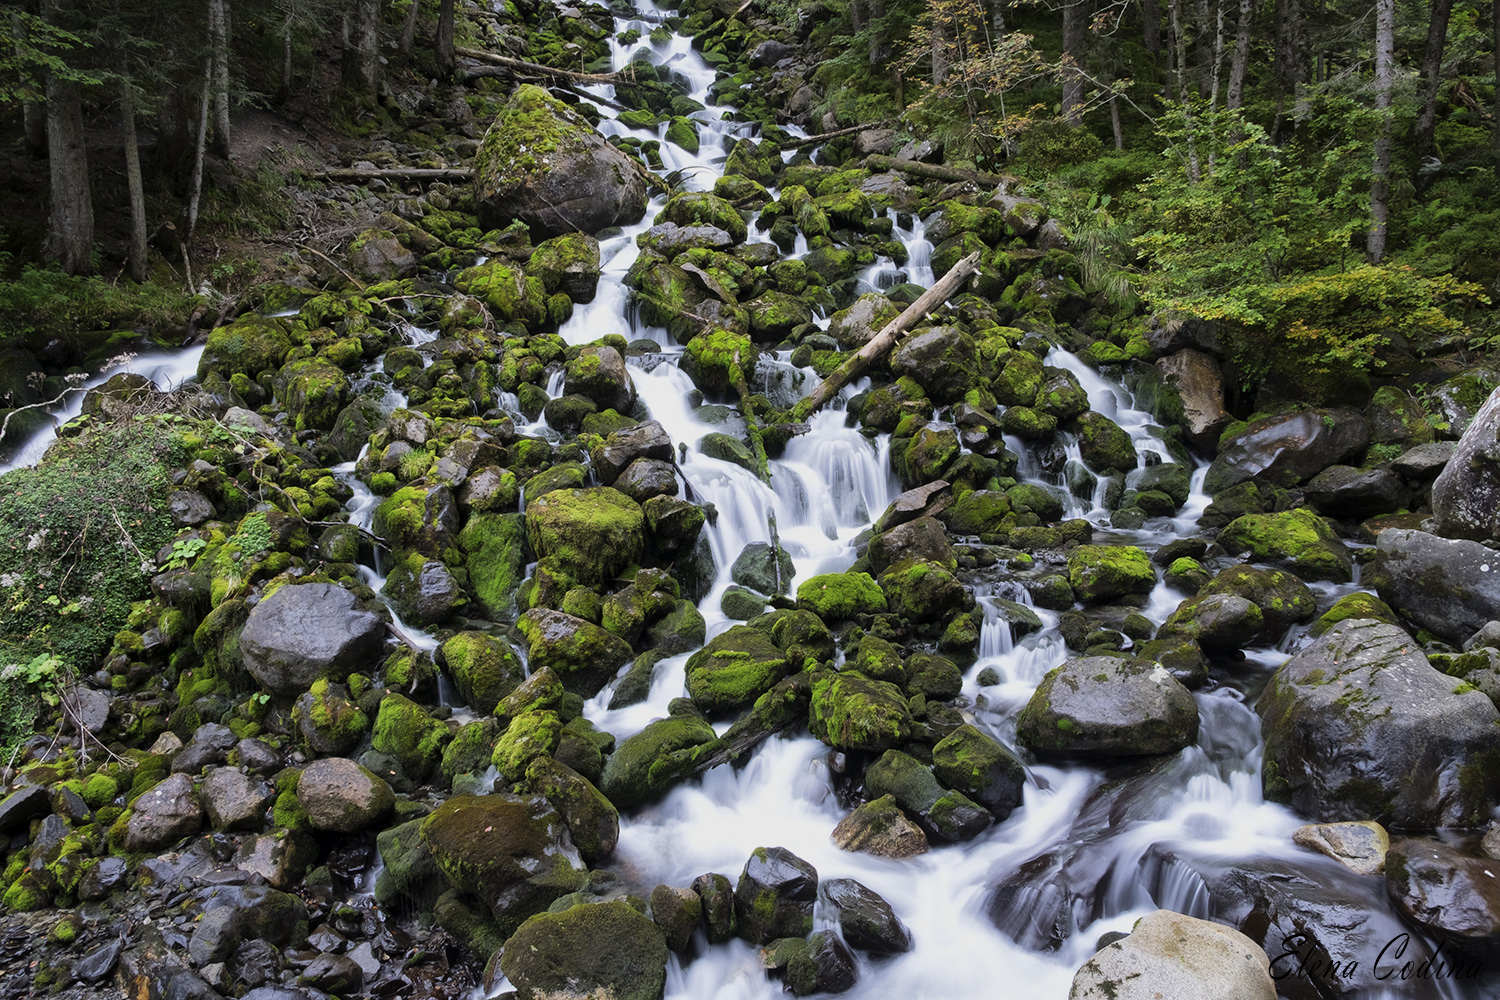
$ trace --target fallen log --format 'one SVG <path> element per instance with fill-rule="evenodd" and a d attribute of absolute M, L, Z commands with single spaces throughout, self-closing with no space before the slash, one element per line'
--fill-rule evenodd
<path fill-rule="evenodd" d="M 467 168 L 333 168 L 325 170 L 308 172 L 306 176 L 314 179 L 344 181 L 386 180 L 401 181 L 472 181 L 474 171 Z"/>
<path fill-rule="evenodd" d="M 978 271 L 980 254 L 976 251 L 960 261 L 895 319 L 890 322 L 863 347 L 823 380 L 812 394 L 797 403 L 792 410 L 797 420 L 804 421 L 819 410 L 849 382 L 873 362 L 891 349 L 902 334 L 962 287 L 969 277 Z"/>
<path fill-rule="evenodd" d="M 1013 180 L 1002 175 L 979 171 L 969 170 L 908 160 L 900 160 L 889 156 L 872 154 L 864 159 L 864 166 L 870 169 L 901 172 L 916 176 L 952 182 L 971 181 L 984 187 L 996 187 Z"/>
<path fill-rule="evenodd" d="M 633 74 L 623 73 L 592 74 L 560 69 L 483 51 L 466 48 L 456 48 L 457 54 L 476 61 L 483 62 L 521 72 L 542 76 L 549 76 L 587 84 L 612 84 L 633 82 Z"/>
<path fill-rule="evenodd" d="M 831 139 L 856 133 L 888 127 L 888 122 L 862 124 L 800 139 L 790 143 L 781 144 L 781 149 L 795 149 L 810 145 L 814 145 Z"/>

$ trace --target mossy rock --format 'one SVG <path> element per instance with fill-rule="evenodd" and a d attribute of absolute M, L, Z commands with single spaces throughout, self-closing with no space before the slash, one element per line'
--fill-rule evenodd
<path fill-rule="evenodd" d="M 854 618 L 859 615 L 884 613 L 887 609 L 886 596 L 872 577 L 865 573 L 851 572 L 821 575 L 811 578 L 798 587 L 797 600 L 799 609 L 811 611 L 825 621 L 836 621 Z"/>
<path fill-rule="evenodd" d="M 682 365 L 684 370 L 705 394 L 718 398 L 728 395 L 737 384 L 744 384 L 754 370 L 758 354 L 747 335 L 716 327 L 693 338 L 685 348 Z"/>
<path fill-rule="evenodd" d="M 1399 625 L 1400 621 L 1396 613 L 1384 602 L 1374 595 L 1362 592 L 1356 592 L 1342 597 L 1309 627 L 1308 635 L 1313 638 L 1320 637 L 1335 625 L 1349 619 L 1372 619 L 1386 624 Z"/>
<path fill-rule="evenodd" d="M 605 763 L 600 789 L 618 809 L 627 810 L 655 801 L 695 772 L 698 762 L 714 748 L 717 738 L 713 728 L 703 719 L 695 715 L 678 715 L 653 721 L 640 732 L 622 741 Z"/>
<path fill-rule="evenodd" d="M 962 792 L 992 811 L 1002 821 L 1013 809 L 1020 805 L 1026 780 L 1026 767 L 1011 750 L 973 726 L 966 723 L 944 737 L 933 749 L 933 774 L 946 787 Z"/>
<path fill-rule="evenodd" d="M 455 796 L 440 806 L 422 822 L 421 835 L 442 875 L 453 889 L 479 898 L 489 910 L 501 933 L 510 933 L 528 917 L 545 909 L 552 901 L 587 885 L 588 872 L 570 839 L 562 817 L 543 796 L 497 793 L 484 796 Z"/>
<path fill-rule="evenodd" d="M 461 631 L 446 640 L 439 646 L 439 655 L 446 666 L 448 674 L 464 703 L 479 713 L 489 713 L 527 677 L 525 667 L 507 640 L 478 631 Z"/>
<path fill-rule="evenodd" d="M 941 564 L 925 560 L 906 559 L 887 569 L 879 578 L 879 587 L 885 595 L 889 612 L 913 623 L 934 623 L 947 621 L 953 613 L 968 610 L 974 606 L 974 597 L 956 575 Z"/>
<path fill-rule="evenodd" d="M 491 757 L 491 762 L 508 782 L 520 782 L 531 763 L 537 759 L 550 757 L 556 749 L 561 738 L 562 721 L 556 712 L 549 710 L 536 710 L 523 713 L 512 718 L 496 744 Z"/>
<path fill-rule="evenodd" d="M 394 692 L 387 692 L 381 700 L 372 735 L 372 745 L 376 751 L 390 755 L 398 760 L 406 777 L 420 783 L 435 772 L 452 737 L 446 724 L 430 717 L 421 706 Z"/>
<path fill-rule="evenodd" d="M 747 225 L 736 209 L 727 201 L 713 194 L 705 192 L 688 192 L 675 195 L 666 202 L 662 210 L 655 218 L 655 224 L 670 222 L 683 227 L 702 225 L 712 226 L 730 234 L 735 243 L 743 243 L 748 234 Z"/>
<path fill-rule="evenodd" d="M 480 612 L 492 621 L 507 621 L 514 617 L 516 594 L 524 576 L 528 559 L 524 515 L 479 512 L 471 516 L 458 536 L 459 547 L 464 551 L 464 567 L 467 572 L 470 589 Z"/>
<path fill-rule="evenodd" d="M 1075 549 L 1068 555 L 1068 581 L 1077 599 L 1087 603 L 1103 603 L 1124 595 L 1149 593 L 1156 584 L 1155 573 L 1148 556 L 1136 546 L 1106 546 L 1084 545 Z"/>
<path fill-rule="evenodd" d="M 905 674 L 899 648 L 887 640 L 868 634 L 861 637 L 857 645 L 847 652 L 844 671 L 856 671 L 873 680 L 886 681 L 901 684 L 905 682 Z"/>
<path fill-rule="evenodd" d="M 280 369 L 275 378 L 275 394 L 277 399 L 287 410 L 295 431 L 329 431 L 334 427 L 337 417 L 348 401 L 350 386 L 349 378 L 338 368 L 323 361 L 311 358 L 293 361 Z"/>
<path fill-rule="evenodd" d="M 528 329 L 539 329 L 546 316 L 546 289 L 541 279 L 529 276 L 518 266 L 501 260 L 494 260 L 461 271 L 454 281 L 454 287 L 466 295 L 470 295 L 484 303 L 497 323 L 519 322 Z"/>
<path fill-rule="evenodd" d="M 1102 474 L 1123 473 L 1135 469 L 1137 464 L 1137 454 L 1135 446 L 1128 433 L 1107 417 L 1091 411 L 1078 417 L 1076 422 L 1080 449 L 1084 462 L 1093 470 Z"/>
<path fill-rule="evenodd" d="M 790 671 L 785 653 L 760 631 L 749 626 L 738 625 L 717 636 L 686 662 L 686 685 L 689 696 L 697 707 L 712 715 L 723 714 L 748 707 Z"/>
<path fill-rule="evenodd" d="M 1255 560 L 1285 567 L 1306 579 L 1326 579 L 1345 583 L 1352 579 L 1352 559 L 1347 548 L 1322 519 L 1309 510 L 1299 508 L 1276 513 L 1245 515 L 1231 522 L 1220 532 L 1217 541 L 1230 554 L 1248 553 Z"/>
<path fill-rule="evenodd" d="M 998 402 L 1006 406 L 1035 406 L 1044 381 L 1044 371 L 1040 360 L 1026 351 L 1014 350 L 1005 355 L 1002 368 L 992 381 L 992 390 Z M 1049 412 L 1043 404 L 1040 409 Z"/>
<path fill-rule="evenodd" d="M 1316 598 L 1306 584 L 1293 573 L 1282 570 L 1271 570 L 1239 564 L 1223 570 L 1199 591 L 1199 597 L 1222 593 L 1245 597 L 1262 610 L 1264 624 L 1258 642 L 1275 644 L 1292 624 L 1310 621 L 1316 613 Z"/>
<path fill-rule="evenodd" d="M 528 500 L 526 515 L 527 532 L 533 551 L 540 557 L 551 558 L 558 567 L 582 582 L 603 583 L 612 579 L 628 566 L 638 561 L 644 549 L 644 517 L 640 505 L 610 486 L 585 489 L 554 491 L 534 501 Z"/>
<path fill-rule="evenodd" d="M 558 611 L 534 608 L 520 617 L 516 627 L 528 642 L 528 662 L 533 672 L 546 665 L 556 671 L 568 690 L 587 698 L 595 696 L 634 655 L 629 643 L 598 626 Z"/>
<path fill-rule="evenodd" d="M 1017 739 L 1036 754 L 1104 758 L 1175 753 L 1197 741 L 1199 723 L 1198 709 L 1190 692 L 1161 664 L 1115 656 L 1092 656 L 1069 660 L 1048 673 L 1018 718 Z"/>
<path fill-rule="evenodd" d="M 591 303 L 596 295 L 601 260 L 598 241 L 585 233 L 567 233 L 545 241 L 534 250 L 527 264 L 527 273 L 541 280 L 546 294 L 563 293 L 574 303 Z"/>
<path fill-rule="evenodd" d="M 1006 518 L 1013 513 L 1010 500 L 1006 493 L 1000 491 L 974 490 L 963 494 L 936 516 L 953 535 L 982 535 L 1001 531 Z"/>
<path fill-rule="evenodd" d="M 614 1000 L 659 1000 L 664 992 L 669 951 L 662 929 L 623 899 L 573 906 L 560 912 L 540 914 L 526 921 L 507 942 L 498 962 L 500 969 L 523 997 L 608 997 Z"/>
<path fill-rule="evenodd" d="M 839 750 L 883 751 L 904 745 L 911 737 L 912 721 L 905 696 L 895 684 L 867 678 L 858 672 L 847 671 L 821 677 L 813 685 L 808 728 L 813 735 Z"/>
<path fill-rule="evenodd" d="M 198 373 L 200 380 L 215 372 L 226 379 L 239 373 L 254 381 L 264 372 L 280 369 L 285 356 L 293 346 L 285 320 L 256 315 L 245 315 L 234 321 L 211 331 L 199 360 Z"/>
<path fill-rule="evenodd" d="M 590 864 L 596 864 L 609 858 L 615 850 L 619 833 L 619 818 L 617 809 L 592 782 L 568 766 L 550 758 L 540 757 L 531 762 L 521 783 L 523 791 L 544 795 L 563 817 L 582 858 Z"/>

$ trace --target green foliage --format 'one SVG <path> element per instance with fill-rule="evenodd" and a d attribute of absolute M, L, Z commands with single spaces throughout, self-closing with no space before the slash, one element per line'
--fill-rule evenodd
<path fill-rule="evenodd" d="M 173 540 L 170 558 L 166 565 L 166 569 L 179 569 L 188 566 L 207 546 L 207 541 L 198 537 Z"/>
<path fill-rule="evenodd" d="M 0 253 L 0 282 L 0 315 L 5 316 L 4 331 L 0 333 L 0 345 L 18 340 L 43 340 L 56 336 L 71 338 L 81 333 L 111 329 L 122 326 L 175 327 L 183 325 L 199 300 L 174 285 L 116 285 L 102 278 L 71 276 L 56 268 L 42 268 L 29 264 L 15 271 L 12 255 Z"/>

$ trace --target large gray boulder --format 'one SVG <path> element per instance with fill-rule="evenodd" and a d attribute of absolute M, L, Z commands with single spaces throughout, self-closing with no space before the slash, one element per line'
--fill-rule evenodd
<path fill-rule="evenodd" d="M 1395 626 L 1370 619 L 1350 619 L 1338 624 L 1277 670 L 1256 706 L 1266 747 L 1263 778 L 1266 798 L 1286 803 L 1317 822 L 1370 819 L 1405 829 L 1478 825 L 1500 799 L 1500 771 L 1492 763 L 1500 757 L 1500 711 L 1479 691 L 1456 693 L 1454 680 L 1433 668 L 1409 635 Z"/>
<path fill-rule="evenodd" d="M 1270 975 L 1267 953 L 1246 936 L 1223 925 L 1160 909 L 1142 918 L 1127 937 L 1106 945 L 1078 970 L 1069 993 L 1069 1000 L 1156 1000 L 1165 996 L 1177 1000 L 1216 1000 L 1231 997 L 1241 1000 L 1275 1000 L 1278 993 Z"/>
<path fill-rule="evenodd" d="M 125 830 L 124 847 L 129 852 L 155 851 L 183 837 L 195 834 L 201 826 L 202 810 L 191 778 L 187 774 L 177 773 L 171 775 L 140 796 L 135 802 Z"/>
<path fill-rule="evenodd" d="M 1491 859 L 1468 854 L 1435 840 L 1413 839 L 1394 842 L 1387 856 L 1387 893 L 1404 916 L 1441 940 L 1462 950 L 1492 955 L 1500 942 L 1500 880 L 1494 873 L 1495 864 Z"/>
<path fill-rule="evenodd" d="M 1018 720 L 1017 740 L 1039 755 L 1108 757 L 1175 753 L 1197 741 L 1199 722 L 1197 705 L 1189 691 L 1162 664 L 1119 656 L 1095 656 L 1070 659 L 1047 674 Z"/>
<path fill-rule="evenodd" d="M 522 1000 L 571 997 L 609 997 L 618 1000 L 658 1000 L 664 993 L 669 952 L 662 929 L 622 899 L 579 905 L 561 911 L 539 914 L 526 921 L 507 942 L 498 964 Z"/>
<path fill-rule="evenodd" d="M 1446 539 L 1430 533 L 1409 529 L 1388 529 L 1380 533 L 1370 579 L 1382 599 L 1410 621 L 1454 645 L 1461 644 L 1491 620 L 1500 619 L 1500 553 L 1475 541 Z"/>
<path fill-rule="evenodd" d="M 1189 346 L 1156 361 L 1156 365 L 1162 372 L 1167 382 L 1176 388 L 1182 402 L 1182 427 L 1189 441 L 1200 450 L 1211 452 L 1220 433 L 1231 419 L 1224 406 L 1223 378 L 1216 361 L 1209 355 Z"/>
<path fill-rule="evenodd" d="M 1205 491 L 1211 495 L 1223 489 L 1258 477 L 1283 486 L 1295 485 L 1306 481 L 1331 465 L 1348 463 L 1362 453 L 1370 441 L 1369 423 L 1358 411 L 1346 407 L 1327 410 L 1312 410 L 1277 415 L 1256 421 L 1230 440 L 1211 465 L 1205 479 Z"/>
<path fill-rule="evenodd" d="M 367 663 L 379 654 L 386 635 L 386 626 L 378 616 L 359 607 L 353 593 L 337 585 L 325 582 L 283 586 L 251 611 L 240 637 L 240 648 L 247 671 L 273 694 L 292 696 L 300 693 L 322 678 Z"/>
<path fill-rule="evenodd" d="M 1455 453 L 1435 482 L 1432 489 L 1432 507 L 1435 531 L 1447 536 L 1477 539 L 1500 538 L 1500 388 L 1490 394 L 1460 439 Z"/>
<path fill-rule="evenodd" d="M 475 160 L 474 185 L 481 228 L 502 228 L 513 220 L 523 221 L 533 230 L 550 236 L 577 231 L 591 234 L 614 225 L 634 223 L 643 216 L 648 198 L 640 172 L 628 157 L 605 141 L 590 125 L 540 87 L 522 85 L 488 129 Z"/>

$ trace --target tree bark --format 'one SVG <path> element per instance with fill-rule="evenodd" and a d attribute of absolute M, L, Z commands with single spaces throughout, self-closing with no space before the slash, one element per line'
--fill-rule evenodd
<path fill-rule="evenodd" d="M 288 7 L 284 16 L 283 25 L 283 62 L 280 89 L 278 93 L 278 103 L 284 103 L 290 99 L 292 91 L 293 72 L 292 67 L 293 42 L 292 35 L 292 9 Z"/>
<path fill-rule="evenodd" d="M 1277 0 L 1276 15 L 1276 43 L 1275 76 L 1284 85 L 1296 86 L 1306 82 L 1307 70 L 1302 36 L 1304 30 L 1301 0 Z"/>
<path fill-rule="evenodd" d="M 959 290 L 979 268 L 980 253 L 975 252 L 959 262 L 896 318 L 889 323 L 863 347 L 823 380 L 812 394 L 797 403 L 793 411 L 797 421 L 805 420 L 824 406 L 853 378 L 892 348 L 900 335 Z"/>
<path fill-rule="evenodd" d="M 1217 107 L 1222 69 L 1224 43 L 1225 0 L 1218 0 L 1215 10 L 1215 31 L 1214 35 L 1211 86 L 1209 92 L 1209 107 L 1211 111 Z"/>
<path fill-rule="evenodd" d="M 135 120 L 132 86 L 128 75 L 122 74 L 120 85 L 122 126 L 131 222 L 131 230 L 128 259 L 130 277 L 139 284 L 147 279 L 147 246 L 146 215 L 142 175 Z"/>
<path fill-rule="evenodd" d="M 202 99 L 200 105 L 197 137 L 184 236 L 182 246 L 187 291 L 191 294 L 195 292 L 192 270 L 191 247 L 199 211 L 208 131 L 213 62 L 211 57 L 207 62 L 204 75 Z"/>
<path fill-rule="evenodd" d="M 1247 69 L 1255 0 L 1239 0 L 1239 17 L 1234 51 L 1226 95 L 1226 107 L 1233 111 L 1242 107 L 1243 101 L 1244 82 Z"/>
<path fill-rule="evenodd" d="M 1084 81 L 1081 69 L 1087 59 L 1085 50 L 1089 17 L 1089 0 L 1065 0 L 1062 25 L 1064 58 L 1071 61 L 1072 67 L 1064 69 L 1064 75 L 1061 108 L 1063 116 L 1072 124 L 1077 125 L 1081 119 L 1084 87 Z"/>
<path fill-rule="evenodd" d="M 1197 17 L 1192 39 L 1195 50 L 1199 80 L 1197 89 L 1200 97 L 1208 97 L 1211 87 L 1211 76 L 1213 65 L 1213 48 L 1210 27 L 1212 17 L 1208 0 L 1195 0 L 1195 10 Z"/>
<path fill-rule="evenodd" d="M 47 153 L 46 120 L 47 113 L 43 102 L 35 100 L 22 100 L 24 142 L 27 153 L 36 158 L 44 157 Z M 11 14 L 11 25 L 13 41 L 18 64 L 25 59 L 27 47 L 25 25 L 19 11 Z"/>
<path fill-rule="evenodd" d="M 46 257 L 60 261 L 65 271 L 71 274 L 91 274 L 94 239 L 94 222 L 79 85 L 48 72 L 45 85 L 51 204 L 49 226 L 45 247 Z M 44 0 L 41 16 L 54 24 L 60 11 L 60 0 Z"/>
<path fill-rule="evenodd" d="M 1496 80 L 1500 82 L 1500 2 L 1492 2 L 1492 41 L 1494 70 Z M 1492 135 L 1492 145 L 1500 150 L 1500 86 L 1496 86 L 1495 90 L 1492 114 L 1492 119 L 1494 123 Z"/>
<path fill-rule="evenodd" d="M 1005 11 L 1007 0 L 990 0 L 991 26 L 993 36 L 992 45 L 997 45 L 1004 37 L 1006 30 L 1006 22 Z"/>
<path fill-rule="evenodd" d="M 1382 116 L 1379 135 L 1375 143 L 1371 203 L 1372 223 L 1368 240 L 1368 255 L 1373 262 L 1379 263 L 1384 257 L 1388 223 L 1389 174 L 1391 139 L 1390 109 L 1394 77 L 1394 30 L 1395 0 L 1376 0 L 1376 32 L 1375 65 L 1376 105 Z"/>
<path fill-rule="evenodd" d="M 1188 175 L 1191 183 L 1198 183 L 1201 175 L 1191 105 L 1186 82 L 1187 72 L 1185 39 L 1181 23 L 1180 8 L 1181 0 L 1170 0 L 1169 8 L 1170 24 L 1176 56 L 1178 97 L 1183 112 L 1188 154 Z"/>
<path fill-rule="evenodd" d="M 1122 151 L 1125 147 L 1122 126 L 1119 109 L 1119 99 L 1117 94 L 1110 96 L 1111 121 L 1116 151 Z"/>
<path fill-rule="evenodd" d="M 946 82 L 949 69 L 949 55 L 948 48 L 951 36 L 949 27 L 935 17 L 932 24 L 931 41 L 931 78 L 933 86 L 940 86 Z"/>
<path fill-rule="evenodd" d="M 1162 50 L 1161 27 L 1161 14 L 1159 0 L 1144 0 L 1142 7 L 1142 37 L 1144 46 L 1154 59 L 1159 59 Z"/>
<path fill-rule="evenodd" d="M 1432 0 L 1430 21 L 1422 65 L 1425 86 L 1424 101 L 1415 129 L 1417 151 L 1420 156 L 1431 156 L 1435 151 L 1436 100 L 1441 81 L 1440 74 L 1452 4 L 1452 0 Z"/>
<path fill-rule="evenodd" d="M 213 153 L 227 160 L 230 153 L 231 138 L 229 90 L 229 0 L 209 0 L 209 24 L 211 56 L 212 60 L 211 85 L 213 100 Z"/>
<path fill-rule="evenodd" d="M 435 42 L 439 76 L 444 80 L 451 80 L 456 73 L 455 38 L 455 7 L 454 0 L 440 0 L 438 21 Z"/>
<path fill-rule="evenodd" d="M 355 0 L 353 23 L 349 25 L 343 69 L 343 85 L 357 93 L 373 98 L 377 96 L 379 84 L 379 53 L 378 48 L 379 0 Z"/>
<path fill-rule="evenodd" d="M 412 0 L 404 23 L 399 45 L 399 50 L 403 57 L 409 57 L 414 45 L 417 20 L 420 8 L 420 0 Z"/>

